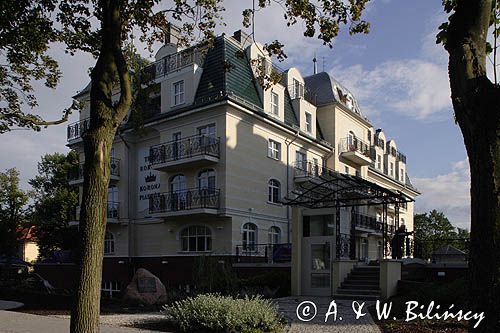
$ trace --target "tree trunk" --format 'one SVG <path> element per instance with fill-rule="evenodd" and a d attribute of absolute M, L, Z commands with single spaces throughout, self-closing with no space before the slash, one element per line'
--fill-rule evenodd
<path fill-rule="evenodd" d="M 486 41 L 491 10 L 491 0 L 476 0 L 474 1 L 458 1 L 455 13 L 451 16 L 447 37 L 446 48 L 449 53 L 449 71 L 452 99 L 456 119 L 461 129 L 469 159 L 471 175 L 471 239 L 469 269 L 469 298 L 472 311 L 485 313 L 485 319 L 475 331 L 482 332 L 500 332 L 500 294 L 499 279 L 500 257 L 500 141 L 500 89 L 486 77 Z"/>
<path fill-rule="evenodd" d="M 107 193 L 110 176 L 110 153 L 116 131 L 126 115 L 131 103 L 131 84 L 125 60 L 123 56 L 121 47 L 122 29 L 124 23 L 121 18 L 120 5 L 120 0 L 102 0 L 98 2 L 102 10 L 101 29 L 101 48 L 97 62 L 91 74 L 92 85 L 90 95 L 90 127 L 83 135 L 85 159 L 83 193 L 80 220 L 80 258 L 78 282 L 71 318 L 71 333 L 94 333 L 99 331 L 100 297 L 104 243 L 104 239 L 106 228 L 107 206 Z M 119 78 L 120 98 L 116 104 L 112 102 L 113 89 L 117 84 Z"/>

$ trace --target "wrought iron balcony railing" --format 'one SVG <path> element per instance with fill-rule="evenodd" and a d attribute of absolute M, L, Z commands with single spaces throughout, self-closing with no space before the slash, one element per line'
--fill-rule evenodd
<path fill-rule="evenodd" d="M 291 252 L 292 250 L 291 243 L 269 244 L 260 244 L 250 242 L 240 245 L 236 245 L 236 262 L 240 262 L 247 263 L 251 262 L 282 263 L 286 263 L 291 262 Z"/>
<path fill-rule="evenodd" d="M 83 174 L 84 164 L 83 162 L 71 168 L 68 172 L 68 180 L 71 181 L 83 180 Z M 120 160 L 115 158 L 111 158 L 110 161 L 110 174 L 113 176 L 120 176 Z"/>
<path fill-rule="evenodd" d="M 314 105 L 318 104 L 317 103 L 317 95 L 313 93 L 305 87 L 305 85 L 299 82 L 296 82 L 288 87 L 288 89 L 291 99 L 303 98 L 304 99 Z"/>
<path fill-rule="evenodd" d="M 191 48 L 167 56 L 147 66 L 144 71 L 156 79 L 164 76 L 176 71 L 194 64 L 202 66 L 205 57 L 203 51 L 195 48 Z"/>
<path fill-rule="evenodd" d="M 119 202 L 115 202 L 109 201 L 107 203 L 107 218 L 110 219 L 119 219 Z"/>
<path fill-rule="evenodd" d="M 154 195 L 149 198 L 149 209 L 150 213 L 163 213 L 204 208 L 213 209 L 219 209 L 219 204 L 220 190 L 213 188 L 193 188 L 185 190 L 161 193 Z"/>
<path fill-rule="evenodd" d="M 201 155 L 206 155 L 219 158 L 220 154 L 220 139 L 211 136 L 201 135 L 197 135 L 165 143 L 153 146 L 150 149 L 149 159 L 150 163 L 154 165 Z"/>
<path fill-rule="evenodd" d="M 353 217 L 356 228 L 357 227 L 368 229 L 378 232 L 382 233 L 383 231 L 383 222 L 379 221 L 377 221 L 376 217 L 357 213 L 355 213 Z M 394 225 L 388 224 L 386 224 L 387 232 L 393 234 L 394 234 L 396 230 Z"/>
<path fill-rule="evenodd" d="M 366 143 L 358 138 L 354 137 L 348 137 L 340 140 L 339 148 L 339 152 L 341 153 L 346 152 L 358 152 L 362 154 L 367 157 L 371 158 L 370 150 L 370 146 Z"/>
<path fill-rule="evenodd" d="M 317 177 L 326 174 L 335 172 L 334 171 L 314 161 L 306 160 L 301 161 L 295 161 L 294 165 L 295 173 L 295 177 Z"/>
<path fill-rule="evenodd" d="M 87 118 L 68 125 L 67 128 L 67 141 L 70 141 L 81 138 L 83 132 L 89 128 L 90 120 L 90 118 Z"/>

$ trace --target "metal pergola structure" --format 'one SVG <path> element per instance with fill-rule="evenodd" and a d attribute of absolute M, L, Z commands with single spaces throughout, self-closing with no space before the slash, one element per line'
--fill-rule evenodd
<path fill-rule="evenodd" d="M 349 248 L 349 258 L 355 259 L 355 231 L 354 208 L 362 206 L 382 206 L 382 220 L 383 252 L 384 258 L 388 253 L 388 232 L 387 217 L 388 205 L 394 205 L 395 217 L 395 230 L 399 230 L 399 209 L 401 204 L 413 202 L 414 200 L 402 192 L 397 190 L 392 190 L 379 185 L 357 176 L 344 174 L 331 170 L 324 170 L 320 173 L 310 177 L 306 181 L 296 184 L 295 189 L 284 198 L 283 204 L 293 206 L 300 206 L 312 209 L 325 208 L 335 208 L 336 228 L 336 250 L 337 258 L 341 258 L 342 247 Z M 351 223 L 349 245 L 347 245 L 340 232 L 340 209 L 344 207 L 351 207 Z"/>

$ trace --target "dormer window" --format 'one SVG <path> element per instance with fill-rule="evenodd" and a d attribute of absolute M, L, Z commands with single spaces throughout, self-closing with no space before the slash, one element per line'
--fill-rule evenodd
<path fill-rule="evenodd" d="M 276 93 L 272 91 L 271 92 L 271 113 L 274 115 L 278 116 L 279 114 L 279 95 Z"/>
<path fill-rule="evenodd" d="M 312 131 L 312 115 L 310 113 L 306 112 L 305 113 L 305 131 L 309 133 L 313 132 Z"/>
<path fill-rule="evenodd" d="M 175 106 L 180 105 L 184 103 L 184 80 L 183 80 L 173 83 L 173 105 Z"/>

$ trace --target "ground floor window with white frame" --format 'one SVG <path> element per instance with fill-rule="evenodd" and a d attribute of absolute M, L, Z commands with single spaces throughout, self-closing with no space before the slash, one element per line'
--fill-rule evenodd
<path fill-rule="evenodd" d="M 242 237 L 243 249 L 245 251 L 255 251 L 258 249 L 256 248 L 257 242 L 257 227 L 255 224 L 251 223 L 245 223 L 243 227 L 243 233 Z"/>
<path fill-rule="evenodd" d="M 212 235 L 211 231 L 208 227 L 204 226 L 191 226 L 182 230 L 180 235 L 181 241 L 181 250 L 188 252 L 206 252 L 212 250 Z"/>
<path fill-rule="evenodd" d="M 120 288 L 120 283 L 116 281 L 102 281 L 101 286 L 101 292 L 103 297 L 107 297 L 112 298 L 120 293 L 121 289 Z"/>
<path fill-rule="evenodd" d="M 281 239 L 281 232 L 279 227 L 273 226 L 269 229 L 268 236 L 268 241 L 270 245 L 275 245 L 280 243 Z"/>
<path fill-rule="evenodd" d="M 107 232 L 105 233 L 104 246 L 104 254 L 114 254 L 115 250 L 114 236 L 111 232 Z"/>

